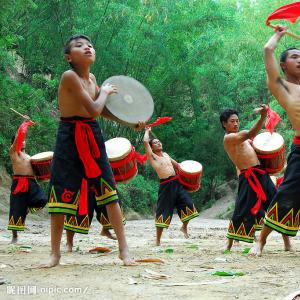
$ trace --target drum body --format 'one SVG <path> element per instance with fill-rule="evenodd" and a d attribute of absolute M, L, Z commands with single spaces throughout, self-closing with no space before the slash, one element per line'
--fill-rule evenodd
<path fill-rule="evenodd" d="M 35 175 L 38 180 L 41 181 L 49 181 L 51 174 L 51 165 L 53 157 L 53 152 L 50 151 L 46 152 L 38 153 L 30 158 L 32 167 Z"/>
<path fill-rule="evenodd" d="M 109 140 L 105 142 L 106 151 L 110 162 L 115 179 L 117 183 L 127 183 L 135 177 L 138 173 L 137 164 L 135 156 L 135 148 L 131 145 L 130 141 L 125 138 L 118 137 Z"/>
<path fill-rule="evenodd" d="M 115 85 L 119 91 L 117 93 L 109 95 L 107 99 L 106 105 L 104 109 L 104 113 L 114 120 L 118 122 L 131 127 L 135 127 L 139 121 L 147 122 L 151 117 L 153 113 L 154 109 L 154 103 L 151 95 L 147 89 L 139 82 L 133 78 L 126 76 L 119 75 L 121 76 L 113 76 L 105 80 L 102 85 L 109 83 Z"/>
<path fill-rule="evenodd" d="M 263 166 L 267 173 L 272 174 L 277 174 L 281 172 L 284 168 L 286 162 L 284 141 L 283 137 L 279 134 L 275 132 L 272 134 L 268 132 L 264 132 L 259 134 L 254 138 L 253 142 L 253 146 L 256 152 L 262 166 Z"/>
<path fill-rule="evenodd" d="M 195 192 L 200 189 L 201 185 L 201 178 L 203 169 L 201 164 L 199 162 L 191 160 L 187 160 L 180 163 L 178 168 L 179 176 L 179 180 L 180 182 L 188 192 Z"/>

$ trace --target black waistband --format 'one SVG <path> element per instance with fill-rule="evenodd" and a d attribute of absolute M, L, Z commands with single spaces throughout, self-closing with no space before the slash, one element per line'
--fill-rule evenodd
<path fill-rule="evenodd" d="M 177 175 L 173 175 L 166 178 L 162 179 L 160 179 L 160 182 L 162 182 L 172 179 L 172 178 L 176 179 L 177 178 Z M 175 177 L 176 177 L 176 178 L 175 178 Z"/>
<path fill-rule="evenodd" d="M 71 117 L 60 117 L 60 120 L 63 121 L 67 122 L 72 121 L 95 121 L 95 119 L 94 118 L 90 118 L 78 116 L 73 116 Z"/>

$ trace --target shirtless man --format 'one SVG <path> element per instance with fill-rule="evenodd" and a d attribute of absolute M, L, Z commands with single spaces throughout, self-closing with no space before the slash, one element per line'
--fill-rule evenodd
<path fill-rule="evenodd" d="M 254 111 L 261 113 L 260 118 L 250 130 L 245 130 L 239 131 L 240 124 L 239 119 L 238 112 L 232 109 L 228 109 L 222 112 L 220 116 L 220 121 L 225 132 L 224 141 L 224 148 L 233 163 L 237 169 L 239 177 L 239 181 L 238 196 L 236 201 L 234 213 L 229 225 L 228 231 L 226 235 L 228 239 L 226 249 L 230 250 L 232 246 L 233 240 L 238 240 L 250 243 L 254 241 L 255 232 L 258 228 L 259 223 L 258 218 L 266 210 L 276 191 L 276 189 L 268 174 L 262 168 L 255 151 L 252 146 L 250 139 L 255 137 L 261 128 L 267 115 L 267 105 L 262 105 Z M 255 192 L 251 182 L 255 183 Z"/>
<path fill-rule="evenodd" d="M 110 84 L 104 85 L 98 92 L 96 78 L 90 71 L 91 66 L 95 60 L 95 50 L 89 38 L 83 35 L 75 35 L 68 40 L 64 48 L 65 58 L 71 68 L 62 74 L 58 91 L 58 101 L 61 118 L 58 131 L 52 166 L 52 171 L 49 189 L 49 212 L 51 216 L 51 258 L 49 264 L 42 267 L 53 267 L 59 264 L 61 255 L 60 247 L 65 214 L 77 215 L 77 210 L 79 215 L 88 215 L 88 186 L 92 186 L 95 191 L 96 206 L 106 206 L 109 219 L 114 229 L 119 245 L 119 257 L 126 266 L 136 264 L 130 256 L 123 225 L 121 209 L 119 205 L 115 182 L 107 156 L 101 130 L 98 123 L 94 118 L 103 114 L 103 110 L 109 94 L 117 92 L 116 87 Z"/>
<path fill-rule="evenodd" d="M 284 74 L 284 79 L 280 75 L 280 69 L 275 58 L 274 51 L 279 41 L 286 32 L 285 26 L 276 26 L 275 33 L 269 40 L 264 47 L 264 56 L 269 88 L 271 92 L 278 102 L 287 113 L 289 119 L 295 132 L 295 135 L 284 176 L 284 180 L 279 187 L 269 207 L 264 220 L 264 225 L 257 243 L 252 249 L 251 254 L 261 256 L 265 244 L 268 236 L 273 229 L 283 234 L 290 236 L 296 236 L 299 228 L 300 206 L 300 112 L 300 50 L 294 48 L 290 48 L 281 53 L 280 60 L 280 66 Z"/>
<path fill-rule="evenodd" d="M 198 216 L 199 215 L 190 197 L 179 181 L 175 171 L 178 165 L 176 161 L 163 151 L 161 143 L 157 138 L 150 140 L 149 134 L 152 128 L 145 128 L 144 145 L 146 152 L 147 158 L 159 177 L 160 181 L 160 185 L 158 195 L 158 200 L 156 212 L 156 218 L 155 222 L 156 228 L 156 245 L 159 246 L 163 230 L 163 228 L 168 228 L 170 224 L 173 215 L 173 211 L 176 206 L 178 214 L 183 223 L 181 230 L 186 238 L 189 237 L 187 228 L 189 220 Z"/>
<path fill-rule="evenodd" d="M 25 221 L 28 211 L 34 212 L 44 207 L 47 203 L 47 198 L 43 191 L 36 181 L 30 161 L 30 156 L 25 151 L 25 141 L 23 141 L 21 151 L 17 151 L 17 136 L 13 138 L 9 152 L 12 164 L 13 174 L 13 179 L 11 188 L 9 220 L 8 230 L 12 230 L 12 239 L 11 243 L 17 243 L 18 239 L 17 231 L 24 231 L 25 227 Z"/>

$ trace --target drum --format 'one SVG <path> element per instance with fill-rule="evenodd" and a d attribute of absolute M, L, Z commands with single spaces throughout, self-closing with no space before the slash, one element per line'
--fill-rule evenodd
<path fill-rule="evenodd" d="M 36 177 L 39 181 L 49 181 L 51 174 L 51 165 L 53 157 L 53 153 L 54 152 L 50 151 L 49 152 L 45 152 L 39 153 L 31 157 L 31 163 L 34 173 Z"/>
<path fill-rule="evenodd" d="M 181 183 L 188 192 L 194 192 L 198 190 L 201 186 L 201 182 L 202 170 L 203 170 L 202 166 L 199 162 L 191 160 L 187 160 L 180 163 L 178 168 L 179 178 L 180 183 Z"/>
<path fill-rule="evenodd" d="M 138 172 L 136 159 L 135 156 L 135 148 L 131 145 L 130 141 L 125 138 L 118 137 L 109 140 L 105 142 L 106 150 L 115 179 L 117 183 L 127 183 L 136 176 Z"/>
<path fill-rule="evenodd" d="M 284 168 L 286 160 L 285 155 L 285 148 L 284 141 L 283 137 L 279 134 L 275 132 L 272 134 L 268 132 L 264 132 L 259 134 L 254 138 L 253 142 L 253 146 L 256 152 L 261 164 L 269 174 L 276 174 L 281 172 Z"/>
<path fill-rule="evenodd" d="M 104 109 L 104 113 L 110 116 L 114 120 L 131 127 L 135 127 L 139 121 L 147 122 L 151 117 L 153 113 L 154 109 L 154 105 L 152 97 L 148 90 L 139 82 L 133 78 L 120 75 L 122 76 L 115 76 L 111 77 L 104 81 L 102 85 L 109 83 L 115 85 L 117 88 L 117 93 L 109 95 Z"/>

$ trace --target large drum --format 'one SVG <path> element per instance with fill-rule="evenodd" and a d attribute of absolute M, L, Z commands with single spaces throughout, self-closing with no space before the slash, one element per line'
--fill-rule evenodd
<path fill-rule="evenodd" d="M 286 160 L 285 155 L 285 148 L 284 141 L 283 137 L 279 134 L 275 132 L 272 134 L 268 132 L 264 132 L 259 134 L 254 138 L 253 142 L 253 146 L 256 152 L 261 164 L 269 174 L 276 174 L 281 172 L 284 168 Z"/>
<path fill-rule="evenodd" d="M 51 151 L 47 151 L 49 152 L 45 152 L 39 153 L 31 157 L 31 163 L 34 173 L 36 177 L 39 181 L 47 181 L 50 179 L 51 173 L 51 165 L 53 157 L 53 152 Z"/>
<path fill-rule="evenodd" d="M 131 77 L 125 76 L 120 75 L 111 77 L 105 80 L 102 85 L 109 83 L 115 85 L 117 88 L 117 93 L 109 95 L 103 112 L 110 116 L 112 119 L 128 126 L 135 127 L 139 121 L 147 122 L 151 117 L 153 113 L 154 109 L 154 105 L 152 97 L 148 90 L 139 82 Z"/>
<path fill-rule="evenodd" d="M 131 145 L 130 141 L 125 138 L 118 137 L 109 140 L 105 142 L 106 151 L 109 159 L 116 182 L 121 183 L 127 183 L 136 176 L 138 172 L 136 159 L 135 156 L 135 148 Z"/>
<path fill-rule="evenodd" d="M 178 169 L 179 176 L 179 180 L 184 187 L 188 192 L 194 192 L 198 190 L 201 186 L 201 182 L 202 170 L 203 170 L 202 166 L 199 162 L 191 160 L 187 160 L 180 163 Z"/>

